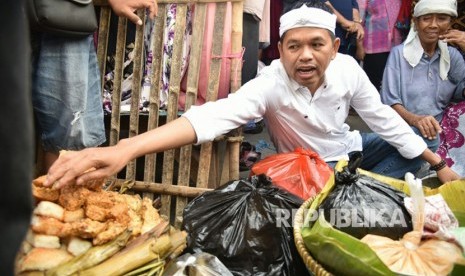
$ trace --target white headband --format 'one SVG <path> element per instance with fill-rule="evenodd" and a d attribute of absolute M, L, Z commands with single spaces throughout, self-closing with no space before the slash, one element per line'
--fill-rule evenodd
<path fill-rule="evenodd" d="M 435 13 L 446 14 L 457 18 L 457 0 L 421 0 L 415 5 L 414 10 L 413 16 L 418 17 L 427 14 L 431 14 Z"/>
<path fill-rule="evenodd" d="M 306 7 L 308 6 L 304 5 L 298 9 L 294 9 L 282 15 L 280 19 L 280 24 L 279 33 L 280 37 L 287 31 L 294 28 L 305 27 L 312 27 L 323 28 L 335 33 L 336 19 L 336 15 L 330 13 L 318 8 Z"/>

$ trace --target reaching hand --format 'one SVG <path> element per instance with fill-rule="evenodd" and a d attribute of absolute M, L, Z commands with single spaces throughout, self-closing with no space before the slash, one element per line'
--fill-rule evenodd
<path fill-rule="evenodd" d="M 461 178 L 458 174 L 453 171 L 450 167 L 447 166 L 442 169 L 437 171 L 437 176 L 441 183 L 449 182 L 452 181 L 457 180 Z"/>
<path fill-rule="evenodd" d="M 50 168 L 44 185 L 59 189 L 64 186 L 76 183 L 78 186 L 91 180 L 103 179 L 115 174 L 121 170 L 130 160 L 128 159 L 130 155 L 123 148 L 120 144 L 110 147 L 89 148 L 79 151 L 68 151 L 60 155 L 58 159 Z"/>
<path fill-rule="evenodd" d="M 135 24 L 142 25 L 142 21 L 134 12 L 139 9 L 146 8 L 150 11 L 149 15 L 152 20 L 157 14 L 158 8 L 156 0 L 108 0 L 109 3 L 116 15 L 126 17 Z"/>

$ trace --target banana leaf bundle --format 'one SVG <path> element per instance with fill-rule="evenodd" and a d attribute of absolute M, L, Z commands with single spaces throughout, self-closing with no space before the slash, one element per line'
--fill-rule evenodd
<path fill-rule="evenodd" d="M 311 270 L 317 275 L 326 275 L 325 271 L 336 275 L 397 275 L 385 265 L 375 252 L 364 243 L 348 234 L 333 228 L 331 224 L 325 219 L 324 214 L 314 218 L 318 208 L 327 196 L 333 189 L 335 185 L 335 180 L 333 176 L 323 190 L 312 201 L 310 207 L 306 211 L 305 220 L 302 225 L 301 235 L 308 252 L 324 269 L 324 272 Z M 424 195 L 430 195 L 441 194 L 456 217 L 459 222 L 460 228 L 465 226 L 465 185 L 465 179 L 462 179 L 446 183 L 435 189 L 423 187 Z M 397 189 L 409 196 L 410 190 L 406 181 L 393 178 L 367 171 L 359 168 L 357 171 L 360 175 L 364 175 L 372 177 Z M 465 275 L 465 266 L 459 265 L 455 265 L 451 274 L 452 276 Z M 347 165 L 347 161 L 342 160 L 335 166 L 335 172 L 340 171 Z"/>
<path fill-rule="evenodd" d="M 434 238 L 426 239 L 422 239 L 423 230 L 425 219 L 425 200 L 422 188 L 422 183 L 420 179 L 415 179 L 412 174 L 407 173 L 406 179 L 409 184 L 412 196 L 413 207 L 413 219 L 414 223 L 413 227 L 413 231 L 409 232 L 400 240 L 393 240 L 386 237 L 375 235 L 367 235 L 361 240 L 371 247 L 390 269 L 396 273 L 404 275 L 423 275 L 427 276 L 444 275 L 448 275 L 452 272 L 455 263 L 465 264 L 465 260 L 462 255 L 462 248 L 453 242 Z"/>

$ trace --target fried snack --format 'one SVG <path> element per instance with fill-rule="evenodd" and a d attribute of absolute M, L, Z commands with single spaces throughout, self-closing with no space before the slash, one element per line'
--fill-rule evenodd
<path fill-rule="evenodd" d="M 86 199 L 91 193 L 91 191 L 85 187 L 79 187 L 71 185 L 72 186 L 66 186 L 61 189 L 61 192 L 59 197 L 58 202 L 61 206 L 67 210 L 74 211 L 83 207 L 86 201 Z"/>
<path fill-rule="evenodd" d="M 62 231 L 66 237 L 79 237 L 87 239 L 88 238 L 94 238 L 100 233 L 106 230 L 108 222 L 100 222 L 92 220 L 87 218 L 75 222 L 69 223 L 65 223 Z"/>
<path fill-rule="evenodd" d="M 143 223 L 141 231 L 142 234 L 150 230 L 156 226 L 161 220 L 157 210 L 153 207 L 151 199 L 145 197 L 142 201 L 143 207 L 142 218 L 143 216 Z"/>
<path fill-rule="evenodd" d="M 67 235 L 64 231 L 65 224 L 59 220 L 55 218 L 39 216 L 36 215 L 32 217 L 31 222 L 31 229 L 36 233 L 40 234 L 56 236 L 60 237 L 64 237 Z"/>
<path fill-rule="evenodd" d="M 26 236 L 26 241 L 34 247 L 49 248 L 60 248 L 61 246 L 60 240 L 58 236 L 46 235 L 34 233 L 33 231 L 28 231 L 28 232 Z"/>
<path fill-rule="evenodd" d="M 93 240 L 92 243 L 94 245 L 101 245 L 106 243 L 114 239 L 122 233 L 128 228 L 126 227 L 128 226 L 117 223 L 118 222 L 109 221 L 107 225 L 107 226 L 106 230 L 99 233 L 97 235 Z"/>
<path fill-rule="evenodd" d="M 63 249 L 43 248 L 34 248 L 19 261 L 18 272 L 31 271 L 33 270 L 44 271 L 57 266 L 73 258 L 73 256 Z"/>
<path fill-rule="evenodd" d="M 85 208 L 85 216 L 93 220 L 103 222 L 109 219 L 110 217 L 110 209 L 95 205 L 87 205 Z"/>
<path fill-rule="evenodd" d="M 85 218 L 85 214 L 84 209 L 80 208 L 81 209 L 73 210 L 75 211 L 64 210 L 63 221 L 66 222 L 74 222 L 82 219 Z"/>
<path fill-rule="evenodd" d="M 48 201 L 41 201 L 36 207 L 33 212 L 33 214 L 43 216 L 55 218 L 61 221 L 63 221 L 64 211 L 63 207 L 55 203 Z"/>
<path fill-rule="evenodd" d="M 90 241 L 76 237 L 72 237 L 69 241 L 67 247 L 67 251 L 71 253 L 72 255 L 77 256 L 82 254 L 86 252 L 92 247 L 92 243 Z"/>
<path fill-rule="evenodd" d="M 41 186 L 32 185 L 32 194 L 34 198 L 38 201 L 42 201 L 43 200 L 53 202 L 57 202 L 61 191 Z"/>
<path fill-rule="evenodd" d="M 33 179 L 32 184 L 37 187 L 44 187 L 43 184 L 45 181 L 47 177 L 47 175 L 43 175 L 41 176 L 40 176 L 35 179 Z"/>

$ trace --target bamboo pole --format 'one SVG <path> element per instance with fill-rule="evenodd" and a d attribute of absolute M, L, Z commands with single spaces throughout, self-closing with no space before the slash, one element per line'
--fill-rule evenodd
<path fill-rule="evenodd" d="M 103 96 L 104 86 L 105 80 L 106 62 L 108 43 L 110 25 L 111 9 L 107 6 L 101 7 L 100 14 L 100 18 L 98 34 L 97 54 L 100 72 L 102 98 Z"/>
<path fill-rule="evenodd" d="M 190 198 L 194 198 L 207 191 L 213 190 L 208 188 L 190 187 L 186 187 L 168 184 L 158 183 L 152 183 L 148 184 L 144 182 L 140 181 L 135 181 L 133 187 L 132 185 L 131 190 L 138 191 L 147 192 L 151 192 L 158 195 L 167 195 L 180 196 Z M 122 186 L 125 180 L 120 179 L 116 179 L 113 187 L 118 188 Z"/>
<path fill-rule="evenodd" d="M 142 25 L 137 25 L 136 28 L 134 47 L 133 54 L 134 52 L 133 69 L 133 78 L 132 83 L 131 98 L 129 130 L 129 137 L 133 137 L 138 134 L 139 124 L 139 110 L 141 90 L 141 83 L 144 65 L 143 62 L 144 36 L 145 22 L 145 10 L 138 10 L 137 14 L 141 19 L 143 23 Z M 127 164 L 126 169 L 126 179 L 131 180 L 135 179 L 136 169 L 136 160 L 132 160 Z"/>
<path fill-rule="evenodd" d="M 217 3 L 216 6 L 213 37 L 212 52 L 212 58 L 210 62 L 210 70 L 209 74 L 206 101 L 214 101 L 217 99 L 219 83 L 220 70 L 222 59 L 214 57 L 221 57 L 222 55 L 224 28 L 224 21 L 226 10 L 226 3 Z M 200 157 L 197 183 L 197 187 L 206 188 L 208 187 L 210 174 L 212 151 L 212 142 L 208 142 L 201 145 Z"/>
<path fill-rule="evenodd" d="M 182 63 L 182 49 L 183 49 L 186 25 L 187 5 L 185 4 L 177 4 L 176 9 L 176 18 L 173 47 L 172 59 L 168 92 L 168 99 L 166 123 L 175 120 L 178 116 L 178 102 L 180 90 Z M 162 182 L 162 183 L 173 185 L 173 178 L 175 155 L 174 157 L 175 149 L 164 151 Z M 169 214 L 171 199 L 169 196 L 162 196 L 161 199 L 162 203 L 161 212 L 163 214 Z"/>
<path fill-rule="evenodd" d="M 232 53 L 238 53 L 242 51 L 243 9 L 243 1 L 233 3 L 232 38 Z M 229 162 L 227 162 L 228 167 L 224 167 L 224 170 L 229 169 L 229 179 L 221 179 L 221 184 L 231 180 L 240 178 L 239 177 L 240 144 L 242 139 L 228 139 L 227 143 Z M 238 59 L 234 59 L 231 64 L 231 92 L 235 92 L 241 87 L 241 80 L 242 58 Z M 240 128 L 234 131 L 236 137 L 242 137 L 242 129 Z"/>
<path fill-rule="evenodd" d="M 187 74 L 187 82 L 185 108 L 186 111 L 196 102 L 198 90 L 199 77 L 204 35 L 207 4 L 203 3 L 200 3 L 195 6 L 195 12 L 192 24 L 192 37 L 189 61 L 189 68 Z M 181 148 L 180 152 L 179 163 L 178 186 L 189 186 L 190 178 L 190 169 L 192 165 L 192 145 L 188 145 Z M 178 196 L 176 201 L 175 216 L 175 222 L 174 220 L 175 227 L 180 227 L 184 208 L 187 206 L 187 198 Z"/>
<path fill-rule="evenodd" d="M 154 37 L 153 42 L 152 63 L 151 86 L 149 101 L 149 115 L 147 127 L 148 132 L 149 131 L 159 126 L 160 92 L 161 86 L 160 82 L 162 71 L 163 40 L 166 21 L 166 16 L 157 16 L 155 20 L 152 36 Z M 151 182 L 155 182 L 156 164 L 156 153 L 146 155 L 145 159 L 144 174 L 144 181 L 148 183 Z M 165 9 L 167 5 L 159 5 L 159 9 L 158 11 L 160 15 L 164 15 L 166 13 Z"/>
<path fill-rule="evenodd" d="M 114 146 L 119 140 L 120 126 L 120 114 L 122 86 L 123 72 L 123 68 L 125 51 L 127 27 L 127 19 L 122 17 L 118 18 L 117 44 L 116 45 L 115 61 L 114 82 L 112 96 L 112 110 L 109 143 Z"/>

